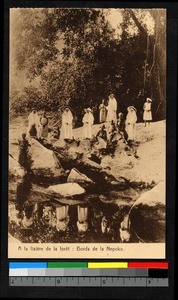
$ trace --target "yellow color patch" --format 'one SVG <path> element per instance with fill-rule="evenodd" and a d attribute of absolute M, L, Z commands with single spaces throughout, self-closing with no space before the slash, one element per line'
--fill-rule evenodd
<path fill-rule="evenodd" d="M 128 268 L 128 263 L 126 262 L 97 262 L 99 263 L 92 262 L 88 262 L 88 268 Z"/>

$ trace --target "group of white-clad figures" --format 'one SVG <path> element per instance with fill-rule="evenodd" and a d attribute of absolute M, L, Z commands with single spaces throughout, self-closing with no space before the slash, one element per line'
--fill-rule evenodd
<path fill-rule="evenodd" d="M 120 131 L 125 131 L 127 135 L 127 140 L 135 140 L 135 125 L 137 121 L 137 109 L 133 106 L 129 106 L 127 109 L 127 115 L 125 121 L 122 112 L 117 113 L 118 108 L 117 101 L 114 95 L 110 94 L 108 101 L 108 105 L 106 107 L 104 99 L 99 106 L 99 119 L 100 123 L 106 123 L 107 125 L 106 127 L 108 132 L 110 126 L 120 128 Z M 29 122 L 27 132 L 27 136 L 35 136 L 39 139 L 44 139 L 48 137 L 48 119 L 44 110 L 40 118 L 36 109 L 32 109 L 32 111 L 29 115 L 28 120 Z M 60 129 L 59 139 L 74 139 L 73 130 L 73 115 L 70 108 L 66 106 L 62 115 L 62 125 Z M 88 108 L 84 109 L 84 115 L 82 120 L 83 126 L 83 139 L 93 139 L 92 129 L 94 122 L 94 118 L 92 110 L 89 106 Z M 143 117 L 145 124 L 149 124 L 152 119 L 151 103 L 152 101 L 149 97 L 144 104 L 143 109 L 144 110 Z"/>

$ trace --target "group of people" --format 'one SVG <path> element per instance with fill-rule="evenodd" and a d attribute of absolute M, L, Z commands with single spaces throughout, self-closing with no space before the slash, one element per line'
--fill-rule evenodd
<path fill-rule="evenodd" d="M 100 154 L 107 154 L 114 155 L 115 148 L 117 144 L 118 140 L 122 139 L 128 145 L 136 139 L 136 129 L 135 125 L 137 121 L 137 109 L 133 106 L 129 106 L 127 109 L 127 114 L 125 119 L 122 112 L 117 113 L 118 108 L 117 101 L 114 95 L 112 93 L 109 97 L 107 106 L 106 107 L 104 99 L 99 106 L 99 120 L 101 125 L 99 130 L 94 136 L 92 131 L 94 122 L 94 117 L 91 107 L 84 109 L 84 114 L 82 119 L 83 127 L 83 133 L 80 139 L 86 139 L 90 140 L 92 145 L 94 144 L 95 148 L 99 150 Z M 50 128 L 49 127 L 49 121 L 45 111 L 43 111 L 40 116 L 34 107 L 28 117 L 28 123 L 27 134 L 23 132 L 21 140 L 19 138 L 19 164 L 29 171 L 31 162 L 28 156 L 28 149 L 30 145 L 27 139 L 31 136 L 36 138 L 40 141 L 48 140 Z M 74 139 L 73 124 L 73 115 L 69 106 L 65 106 L 62 116 L 61 128 L 54 129 L 52 132 L 52 138 L 59 139 L 70 140 Z M 150 124 L 152 117 L 151 105 L 152 101 L 149 97 L 144 104 L 143 109 L 144 110 L 143 117 L 145 124 L 145 126 Z"/>
<path fill-rule="evenodd" d="M 61 205 L 56 208 L 56 221 L 57 219 L 56 227 L 57 231 L 61 231 L 65 232 L 66 231 L 70 220 L 69 213 L 69 205 Z M 77 211 L 78 219 L 76 223 L 78 229 L 78 233 L 82 236 L 88 229 L 88 208 L 85 204 L 83 205 L 77 205 Z"/>
<path fill-rule="evenodd" d="M 39 139 L 43 138 L 47 138 L 48 136 L 48 119 L 45 111 L 43 111 L 41 117 L 38 114 L 37 110 L 34 108 L 32 108 L 32 110 L 28 117 L 28 124 L 27 133 L 27 137 L 31 136 L 35 136 Z"/>
<path fill-rule="evenodd" d="M 127 109 L 128 112 L 125 121 L 122 112 L 117 113 L 117 101 L 113 94 L 111 94 L 108 101 L 108 105 L 106 107 L 104 99 L 99 106 L 99 119 L 100 123 L 106 123 L 107 132 L 111 130 L 113 131 L 117 128 L 121 133 L 124 136 L 125 140 L 135 140 L 135 124 L 137 121 L 137 109 L 133 106 L 129 106 Z M 39 117 L 37 110 L 33 108 L 31 113 L 29 114 L 28 121 L 29 123 L 27 131 L 27 136 L 35 136 L 39 139 L 43 139 L 48 138 L 48 118 L 45 111 Z M 60 130 L 60 134 L 56 135 L 61 139 L 74 139 L 73 130 L 73 115 L 71 111 L 70 107 L 66 106 L 62 115 L 62 124 Z M 92 128 L 94 122 L 93 110 L 89 107 L 84 110 L 84 115 L 82 119 L 83 127 L 83 139 L 93 139 Z M 145 125 L 149 124 L 152 119 L 151 104 L 152 100 L 148 97 L 143 107 L 144 112 L 143 114 L 143 118 Z"/>
<path fill-rule="evenodd" d="M 108 104 L 106 107 L 105 102 L 104 98 L 99 106 L 99 119 L 100 123 L 111 122 L 112 120 L 115 122 L 116 122 L 117 116 L 117 101 L 114 96 L 112 93 L 109 97 Z M 143 115 L 143 119 L 145 123 L 145 127 L 147 123 L 149 124 L 152 119 L 151 102 L 153 101 L 149 98 L 146 98 L 146 102 L 144 103 L 143 110 L 144 111 Z M 136 112 L 136 109 L 135 110 Z"/>
<path fill-rule="evenodd" d="M 134 106 L 129 106 L 127 109 L 127 114 L 125 119 L 122 112 L 117 113 L 118 108 L 117 101 L 114 95 L 112 93 L 109 97 L 107 106 L 106 107 L 104 99 L 99 106 L 99 120 L 101 125 L 99 130 L 94 136 L 93 133 L 94 116 L 91 107 L 84 109 L 84 114 L 82 119 L 83 127 L 83 133 L 80 139 L 87 139 L 91 141 L 91 145 L 95 144 L 95 148 L 99 150 L 100 154 L 107 154 L 114 155 L 115 148 L 117 144 L 118 140 L 122 139 L 127 145 L 131 145 L 136 138 L 136 133 L 137 111 Z M 28 149 L 28 136 L 36 137 L 40 141 L 48 140 L 49 135 L 49 122 L 45 111 L 44 110 L 40 116 L 34 107 L 28 117 L 27 140 L 25 132 L 22 136 L 22 138 L 19 142 L 20 153 L 19 156 L 19 162 L 21 165 L 25 165 Z M 74 139 L 73 124 L 73 115 L 69 106 L 66 106 L 63 112 L 61 122 L 61 127 L 52 131 L 52 137 L 56 139 L 72 140 Z M 149 97 L 144 104 L 143 109 L 144 110 L 143 117 L 145 124 L 145 126 L 150 124 L 152 117 L 151 105 L 152 101 Z"/>

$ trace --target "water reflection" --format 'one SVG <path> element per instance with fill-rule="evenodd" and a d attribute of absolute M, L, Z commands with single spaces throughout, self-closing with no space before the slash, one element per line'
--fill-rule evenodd
<path fill-rule="evenodd" d="M 63 205 L 56 207 L 56 227 L 57 231 L 61 231 L 65 232 L 67 230 L 70 218 L 69 215 L 69 205 Z"/>
<path fill-rule="evenodd" d="M 88 219 L 89 215 L 88 208 L 85 202 L 84 204 L 78 205 L 77 208 L 78 217 L 77 224 L 78 231 L 79 235 L 84 236 L 85 232 L 88 230 L 89 226 L 89 221 Z"/>
<path fill-rule="evenodd" d="M 9 201 L 9 231 L 11 235 L 23 242 L 27 243 L 32 242 L 37 243 L 78 242 L 84 242 L 88 243 L 93 242 L 127 242 L 127 239 L 123 239 L 123 235 L 121 231 L 121 225 L 124 219 L 125 211 L 114 203 L 106 203 L 102 202 L 97 194 L 78 201 L 72 200 L 61 199 L 60 202 L 55 200 L 39 202 L 30 196 L 32 186 L 29 178 L 25 177 L 17 186 L 15 201 Z"/>

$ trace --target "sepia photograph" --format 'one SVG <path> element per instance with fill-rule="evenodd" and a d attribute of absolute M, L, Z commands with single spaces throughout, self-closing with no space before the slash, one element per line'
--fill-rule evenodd
<path fill-rule="evenodd" d="M 134 8 L 10 8 L 9 53 L 9 136 L 8 207 L 8 254 L 10 258 L 32 257 L 105 258 L 165 258 L 166 232 L 166 9 Z"/>

